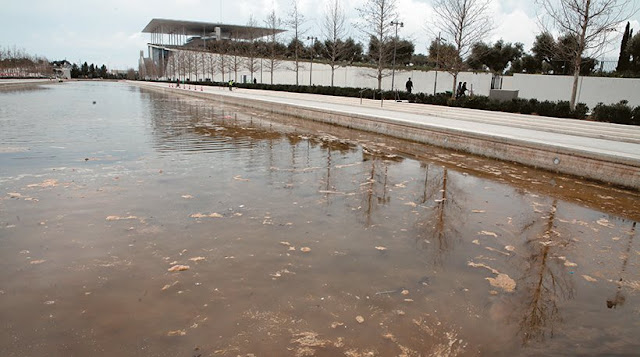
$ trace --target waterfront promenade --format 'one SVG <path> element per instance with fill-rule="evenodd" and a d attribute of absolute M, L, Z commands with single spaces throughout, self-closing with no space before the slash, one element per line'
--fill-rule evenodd
<path fill-rule="evenodd" d="M 158 89 L 250 107 L 255 109 L 294 116 L 378 133 L 489 157 L 518 163 L 640 190 L 640 127 L 576 120 L 497 112 L 390 101 L 317 95 L 258 90 L 240 89 L 229 90 L 221 87 L 193 86 L 178 89 L 170 83 L 129 82 L 143 87 Z"/>
<path fill-rule="evenodd" d="M 57 78 L 56 80 L 48 79 L 34 78 L 36 79 L 0 79 L 0 90 L 5 89 L 12 89 L 37 85 L 42 84 L 48 84 L 57 83 Z"/>

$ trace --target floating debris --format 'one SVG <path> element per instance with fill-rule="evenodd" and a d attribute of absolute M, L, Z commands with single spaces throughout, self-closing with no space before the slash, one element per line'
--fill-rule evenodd
<path fill-rule="evenodd" d="M 377 246 L 374 248 L 380 251 L 386 251 L 387 249 L 386 247 L 382 246 Z"/>
<path fill-rule="evenodd" d="M 366 320 L 361 316 L 359 315 L 357 316 L 355 317 L 357 318 L 355 318 L 358 323 L 361 324 Z"/>
<path fill-rule="evenodd" d="M 23 196 L 23 195 L 19 193 L 10 192 L 6 194 L 10 197 L 8 198 L 22 198 Z"/>
<path fill-rule="evenodd" d="M 286 246 L 290 246 L 290 243 L 286 241 L 281 241 L 280 244 Z"/>
<path fill-rule="evenodd" d="M 495 269 L 492 268 L 484 264 L 480 263 L 476 263 L 469 261 L 467 266 L 485 268 L 497 276 L 494 278 L 489 277 L 484 279 L 488 280 L 491 286 L 500 288 L 507 292 L 513 292 L 516 286 L 516 282 L 506 274 L 501 273 Z"/>
<path fill-rule="evenodd" d="M 341 322 L 334 322 L 331 324 L 331 328 L 334 329 L 340 326 L 342 326 L 345 324 Z"/>
<path fill-rule="evenodd" d="M 577 265 L 577 264 L 567 260 L 564 262 L 564 266 L 571 267 L 576 267 Z"/>
<path fill-rule="evenodd" d="M 516 282 L 511 278 L 507 275 L 502 273 L 498 273 L 498 275 L 494 278 L 486 278 L 489 282 L 491 286 L 503 289 L 503 290 L 508 292 L 512 292 L 514 291 L 516 286 Z"/>
<path fill-rule="evenodd" d="M 408 295 L 410 292 L 407 290 L 405 289 L 401 291 L 401 294 L 404 295 Z"/>
<path fill-rule="evenodd" d="M 508 245 L 504 247 L 505 250 L 510 251 L 510 252 L 515 250 L 515 247 L 510 245 Z"/>
<path fill-rule="evenodd" d="M 181 197 L 185 199 L 192 199 L 193 197 L 193 196 L 188 194 L 186 195 L 182 195 Z"/>
<path fill-rule="evenodd" d="M 26 187 L 30 187 L 28 188 L 38 187 L 43 188 L 54 187 L 58 185 L 58 181 L 54 179 L 47 179 L 41 183 L 35 184 L 31 184 Z"/>
<path fill-rule="evenodd" d="M 483 210 L 473 210 L 470 212 L 475 213 L 484 213 L 487 211 Z"/>
<path fill-rule="evenodd" d="M 34 260 L 29 263 L 33 265 L 41 264 L 47 261 L 45 260 Z"/>
<path fill-rule="evenodd" d="M 190 268 L 189 266 L 185 265 L 175 265 L 168 269 L 169 272 L 173 272 L 189 270 Z"/>
<path fill-rule="evenodd" d="M 55 301 L 51 300 L 49 301 L 45 301 L 44 304 L 46 305 L 50 305 L 55 304 Z"/>
<path fill-rule="evenodd" d="M 198 257 L 194 257 L 187 259 L 190 261 L 196 262 L 201 261 L 206 259 L 205 257 L 199 256 Z"/>
<path fill-rule="evenodd" d="M 202 213 L 196 213 L 189 216 L 192 218 L 222 218 L 223 216 L 217 213 L 204 214 Z"/>
<path fill-rule="evenodd" d="M 414 202 L 407 202 L 403 204 L 406 205 L 413 207 L 417 207 L 417 204 Z"/>
<path fill-rule="evenodd" d="M 478 239 L 476 239 L 472 241 L 473 244 L 480 245 L 480 244 Z"/>
<path fill-rule="evenodd" d="M 249 179 L 245 179 L 240 176 L 242 175 L 237 175 L 233 177 L 235 179 L 233 180 L 244 181 L 250 181 Z"/>
<path fill-rule="evenodd" d="M 493 232 L 487 231 L 481 231 L 477 233 L 478 235 L 491 236 L 492 236 L 497 238 L 497 234 Z"/>
<path fill-rule="evenodd" d="M 507 256 L 509 256 L 509 253 L 506 253 L 494 248 L 490 247 L 486 246 L 488 247 L 485 247 L 485 249 Z"/>
<path fill-rule="evenodd" d="M 586 280 L 590 282 L 597 282 L 597 279 L 594 278 L 590 276 L 586 275 L 582 275 L 582 277 Z"/>
<path fill-rule="evenodd" d="M 275 279 L 280 277 L 284 274 L 294 274 L 296 273 L 292 272 L 287 269 L 284 269 L 277 271 L 274 273 L 269 275 L 271 276 Z"/>
<path fill-rule="evenodd" d="M 186 335 L 186 331 L 184 330 L 173 330 L 175 331 L 171 331 L 167 332 L 167 336 L 182 336 Z"/>
<path fill-rule="evenodd" d="M 306 252 L 304 253 L 309 252 L 311 251 L 311 248 L 307 247 L 303 247 L 299 249 L 301 250 L 299 251 Z"/>
<path fill-rule="evenodd" d="M 596 221 L 597 224 L 605 227 L 612 228 L 614 227 L 607 219 L 603 218 L 600 219 Z"/>
<path fill-rule="evenodd" d="M 130 215 L 125 217 L 117 216 L 113 215 L 115 216 L 110 216 L 106 217 L 107 222 L 108 221 L 112 221 L 125 220 L 138 219 L 138 217 Z"/>

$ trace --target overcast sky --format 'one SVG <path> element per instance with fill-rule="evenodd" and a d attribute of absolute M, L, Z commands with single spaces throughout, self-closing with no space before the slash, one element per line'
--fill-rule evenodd
<path fill-rule="evenodd" d="M 93 0 L 71 0 L 61 1 L 39 0 L 22 1 L 6 1 L 2 6 L 2 20 L 0 24 L 0 47 L 15 46 L 25 49 L 28 53 L 42 55 L 51 60 L 66 59 L 72 62 L 82 62 L 106 64 L 109 69 L 136 68 L 140 50 L 145 50 L 149 35 L 140 32 L 152 18 L 216 22 L 244 25 L 251 14 L 261 22 L 273 8 L 279 17 L 285 18 L 292 0 L 156 0 L 152 1 L 120 0 L 101 1 Z M 522 42 L 528 52 L 539 30 L 536 19 L 537 13 L 533 0 L 493 0 L 492 8 L 496 29 L 485 39 L 490 42 L 500 39 L 510 42 Z M 416 53 L 426 53 L 427 45 L 432 39 L 427 29 L 432 18 L 431 0 L 397 0 L 399 19 L 405 23 L 398 36 L 412 39 L 416 45 Z M 299 8 L 307 19 L 308 35 L 321 37 L 320 28 L 324 0 L 298 0 Z M 356 8 L 360 7 L 366 0 L 341 0 L 350 24 L 357 18 Z M 617 59 L 621 34 L 613 31 L 611 50 L 604 55 L 607 59 Z M 636 33 L 640 32 L 640 14 L 635 14 L 631 22 Z M 363 42 L 362 34 L 352 28 L 350 35 Z"/>

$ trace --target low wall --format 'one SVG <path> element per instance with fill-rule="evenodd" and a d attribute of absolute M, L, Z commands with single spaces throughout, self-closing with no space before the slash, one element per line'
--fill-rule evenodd
<path fill-rule="evenodd" d="M 310 107 L 288 104 L 276 101 L 251 99 L 206 92 L 188 91 L 138 83 L 143 87 L 168 92 L 192 96 L 284 115 L 289 115 L 301 118 L 385 135 L 488 157 L 522 164 L 551 171 L 573 175 L 626 187 L 640 191 L 640 163 L 593 152 L 586 152 L 569 148 L 551 146 L 517 139 L 496 137 L 489 135 L 431 126 L 426 124 L 402 122 L 375 116 L 327 110 Z"/>
<path fill-rule="evenodd" d="M 631 106 L 640 106 L 640 78 L 618 78 L 596 77 L 580 77 L 579 80 L 577 100 L 588 105 L 592 109 L 600 102 L 607 104 L 617 103 L 621 100 L 627 100 Z M 570 101 L 573 82 L 573 76 L 534 75 L 528 74 L 515 74 L 512 76 L 503 78 L 502 89 L 519 90 L 519 98 L 556 101 L 561 100 Z"/>

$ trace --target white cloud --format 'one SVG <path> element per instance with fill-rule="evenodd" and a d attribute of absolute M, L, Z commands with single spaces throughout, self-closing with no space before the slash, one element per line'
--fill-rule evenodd
<path fill-rule="evenodd" d="M 517 9 L 510 13 L 502 13 L 497 16 L 497 26 L 491 37 L 491 41 L 494 42 L 501 39 L 505 41 L 513 43 L 519 42 L 524 44 L 524 50 L 529 51 L 535 39 L 536 34 L 538 33 L 537 24 L 534 18 L 528 16 L 524 11 Z"/>

